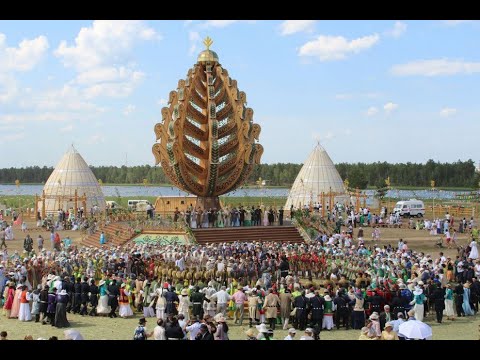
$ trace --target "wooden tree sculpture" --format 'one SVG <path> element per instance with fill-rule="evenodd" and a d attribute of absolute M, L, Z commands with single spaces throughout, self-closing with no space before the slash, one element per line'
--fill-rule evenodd
<path fill-rule="evenodd" d="M 179 80 L 177 90 L 169 93 L 168 107 L 161 108 L 162 122 L 155 125 L 154 129 L 157 141 L 152 148 L 156 163 L 161 165 L 166 175 L 175 186 L 189 193 L 197 195 L 197 206 L 203 209 L 220 208 L 218 196 L 231 191 L 241 186 L 253 170 L 255 164 L 259 164 L 264 149 L 258 142 L 261 127 L 253 122 L 253 110 L 246 107 L 246 93 L 237 89 L 237 82 L 229 77 L 227 70 L 220 65 L 218 55 L 209 49 L 213 41 L 207 37 L 204 42 L 207 49 L 201 52 L 194 67 L 188 71 L 186 80 Z"/>

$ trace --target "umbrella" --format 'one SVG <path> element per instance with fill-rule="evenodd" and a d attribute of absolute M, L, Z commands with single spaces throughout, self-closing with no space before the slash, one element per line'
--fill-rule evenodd
<path fill-rule="evenodd" d="M 432 337 L 432 330 L 430 326 L 420 321 L 416 320 L 408 320 L 400 325 L 398 335 L 411 339 L 424 339 Z"/>
<path fill-rule="evenodd" d="M 83 336 L 82 336 L 78 330 L 74 329 L 69 329 L 64 331 L 65 339 L 66 340 L 84 340 Z"/>

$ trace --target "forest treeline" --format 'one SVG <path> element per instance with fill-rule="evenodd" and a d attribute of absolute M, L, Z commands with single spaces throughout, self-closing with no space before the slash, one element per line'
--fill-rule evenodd
<path fill-rule="evenodd" d="M 430 187 L 430 181 L 434 179 L 436 187 L 455 187 L 478 188 L 480 179 L 475 170 L 475 164 L 472 160 L 449 163 L 441 163 L 430 160 L 424 164 L 412 163 L 403 163 L 391 164 L 386 162 L 366 163 L 340 163 L 335 166 L 344 180 L 348 178 L 350 187 L 366 188 L 367 186 L 374 187 L 380 187 L 385 185 L 385 178 L 390 177 L 391 186 L 405 186 Z M 145 180 L 149 184 L 169 183 L 161 167 L 153 167 L 148 165 L 140 166 L 91 166 L 93 174 L 105 184 L 144 184 Z M 261 164 L 255 168 L 248 180 L 248 185 L 255 185 L 259 177 L 266 181 L 266 186 L 290 186 L 294 181 L 303 164 L 283 163 L 275 164 Z M 22 183 L 45 183 L 54 169 L 51 167 L 42 167 L 35 166 L 22 168 L 6 168 L 0 169 L 0 184 L 14 184 L 17 179 Z"/>

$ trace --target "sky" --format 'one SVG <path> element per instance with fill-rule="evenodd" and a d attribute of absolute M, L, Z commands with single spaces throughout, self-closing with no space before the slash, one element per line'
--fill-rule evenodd
<path fill-rule="evenodd" d="M 175 90 L 179 79 L 184 79 L 204 46 L 201 41 L 208 35 L 215 41 L 210 48 L 218 53 L 220 62 L 247 95 L 248 106 L 254 109 L 254 122 L 261 125 L 260 143 L 264 146 L 263 163 L 291 162 L 302 163 L 319 140 L 334 162 L 425 162 L 429 159 L 444 162 L 473 159 L 477 164 L 480 159 L 480 53 L 480 22 L 463 20 L 409 21 L 258 20 L 112 21 L 8 21 L 0 21 L 0 144 L 2 151 L 0 167 L 54 166 L 72 143 L 90 165 L 155 165 L 151 148 L 155 141 L 154 125 L 161 121 L 161 112 L 170 91 Z"/>

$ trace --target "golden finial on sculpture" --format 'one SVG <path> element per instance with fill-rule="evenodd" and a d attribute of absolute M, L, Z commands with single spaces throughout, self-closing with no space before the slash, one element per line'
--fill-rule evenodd
<path fill-rule="evenodd" d="M 210 47 L 213 43 L 213 40 L 209 37 L 207 36 L 204 40 L 203 42 L 207 49 L 208 51 Z"/>
<path fill-rule="evenodd" d="M 203 42 L 206 47 L 206 50 L 202 51 L 199 55 L 197 61 L 200 62 L 219 62 L 219 60 L 218 56 L 214 51 L 210 50 L 210 46 L 213 44 L 213 40 L 209 37 L 207 36 L 204 40 Z"/>

